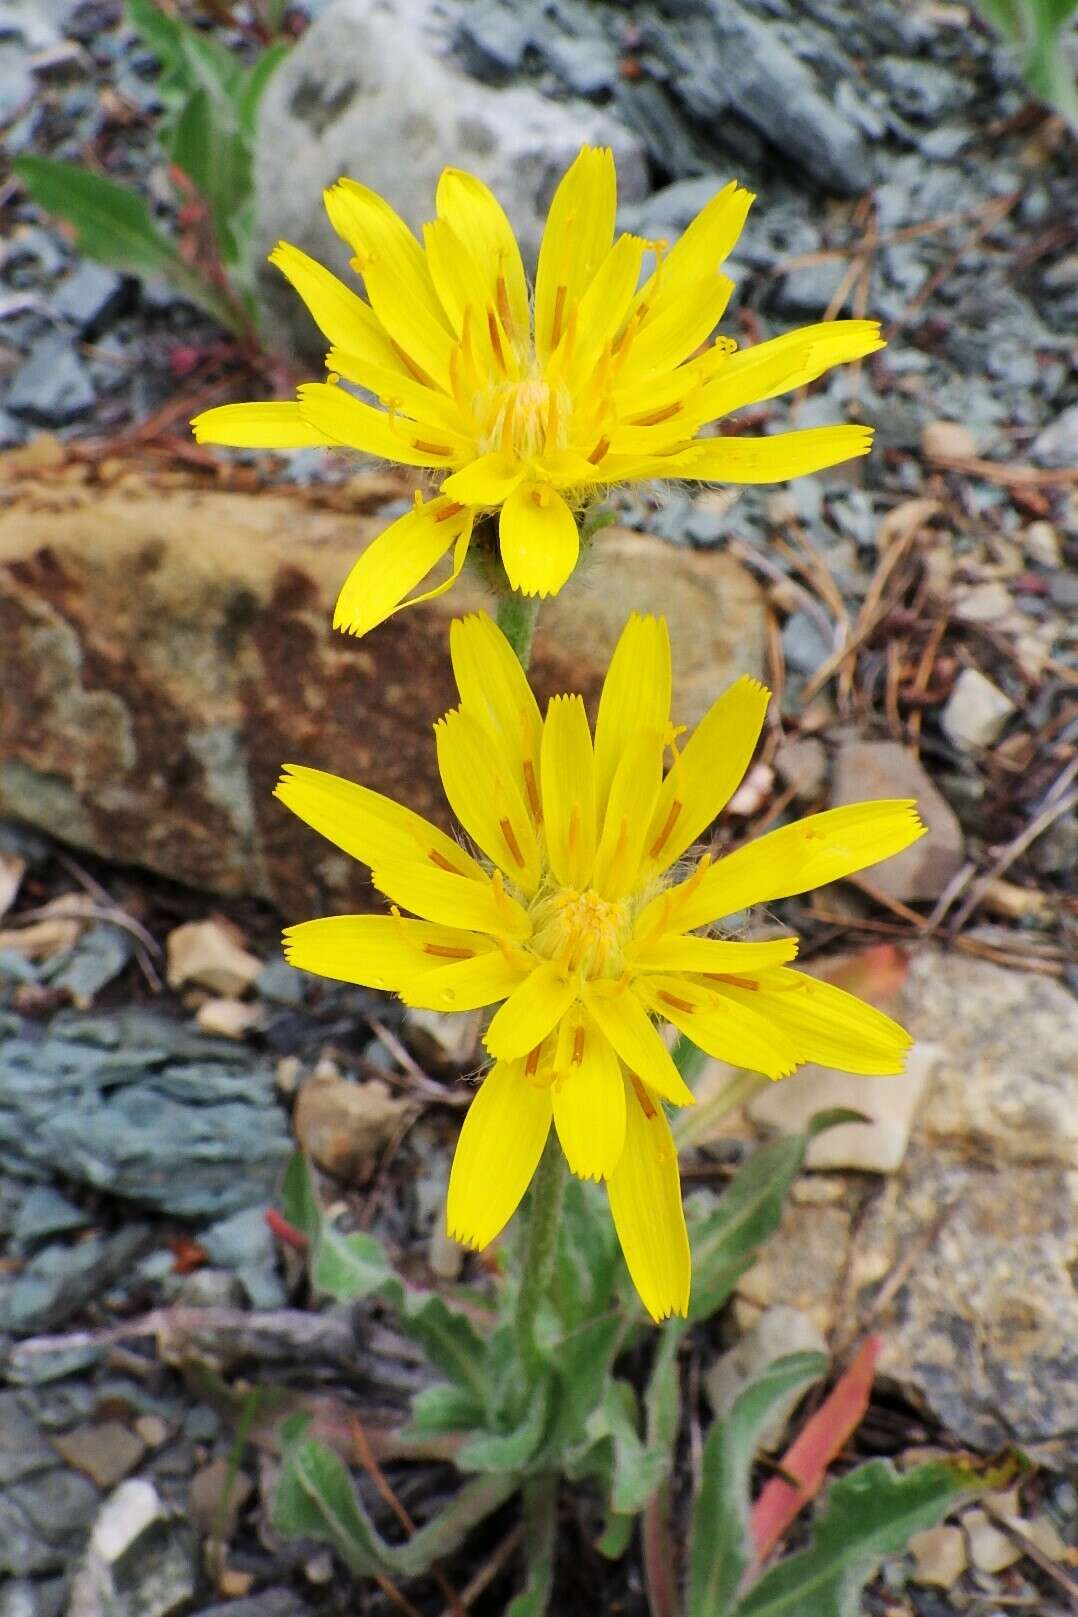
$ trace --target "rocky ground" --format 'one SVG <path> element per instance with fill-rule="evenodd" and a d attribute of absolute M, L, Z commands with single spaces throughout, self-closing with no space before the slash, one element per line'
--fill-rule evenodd
<path fill-rule="evenodd" d="M 532 240 L 552 180 L 583 135 L 617 144 L 626 227 L 672 235 L 731 173 L 760 193 L 737 256 L 733 331 L 747 342 L 838 311 L 879 315 L 891 346 L 791 402 L 753 412 L 754 429 L 861 417 L 878 425 L 878 452 L 855 469 L 770 492 L 638 491 L 623 497 L 582 581 L 547 614 L 536 665 L 540 688 L 594 691 L 608 647 L 631 606 L 660 606 L 673 622 L 679 716 L 690 722 L 736 671 L 767 678 L 777 695 L 762 751 L 721 832 L 729 842 L 807 810 L 868 795 L 918 795 L 932 836 L 888 868 L 780 909 L 804 939 L 803 955 L 903 1016 L 919 1041 L 904 1084 L 806 1072 L 712 1131 L 702 1103 L 684 1140 L 687 1187 L 721 1184 L 754 1140 L 836 1103 L 873 1117 L 822 1137 L 775 1239 L 720 1323 L 694 1338 L 684 1368 L 694 1431 L 722 1401 L 724 1353 L 821 1335 L 839 1362 L 870 1328 L 885 1337 L 877 1391 L 855 1455 L 933 1447 L 1029 1457 L 1014 1484 L 884 1569 L 865 1609 L 886 1616 L 1069 1610 L 1078 1558 L 1074 1256 L 1074 915 L 1065 888 L 1076 850 L 1073 543 L 1078 432 L 1072 349 L 1078 297 L 1074 148 L 1058 120 L 1029 104 L 1011 61 L 967 7 L 706 1 L 633 8 L 580 0 L 370 10 L 363 0 L 332 0 L 269 90 L 259 177 L 262 229 L 323 252 L 318 187 L 350 166 L 420 221 L 442 162 L 478 168 L 511 196 L 520 233 Z M 325 765 L 435 810 L 431 723 L 450 695 L 441 631 L 464 592 L 346 645 L 328 634 L 328 608 L 347 561 L 409 498 L 408 478 L 311 453 L 258 461 L 196 449 L 184 424 L 205 403 L 265 393 L 270 382 L 164 286 L 140 286 L 82 260 L 9 180 L 1 191 L 0 416 L 0 1025 L 0 1617 L 102 1612 L 101 1556 L 123 1584 L 114 1609 L 153 1616 L 288 1617 L 355 1610 L 357 1597 L 321 1551 L 279 1543 L 266 1522 L 280 1413 L 315 1399 L 342 1431 L 358 1412 L 405 1506 L 422 1511 L 448 1487 L 444 1468 L 396 1464 L 391 1434 L 421 1373 L 408 1346 L 374 1313 L 312 1312 L 295 1254 L 264 1218 L 296 1139 L 318 1162 L 327 1200 L 382 1236 L 418 1276 L 451 1280 L 461 1258 L 438 1233 L 449 1153 L 474 1065 L 475 1028 L 411 1015 L 377 996 L 304 978 L 279 960 L 279 922 L 366 901 L 356 873 L 275 812 L 268 792 L 284 757 Z M 167 185 L 153 146 L 156 66 L 107 0 L 33 8 L 7 0 L 0 37 L 0 111 L 7 149 L 79 158 L 134 182 L 166 212 Z M 644 1609 L 638 1561 L 601 1562 L 586 1506 L 565 1503 L 562 1611 L 576 1611 L 601 1578 L 613 1609 Z M 511 1517 L 448 1569 L 456 1608 L 500 1612 L 511 1588 Z M 290 304 L 273 302 L 300 353 L 311 336 Z M 412 1609 L 441 1612 L 445 1589 L 409 1588 Z M 391 1593 L 370 1590 L 360 1610 L 390 1611 Z"/>

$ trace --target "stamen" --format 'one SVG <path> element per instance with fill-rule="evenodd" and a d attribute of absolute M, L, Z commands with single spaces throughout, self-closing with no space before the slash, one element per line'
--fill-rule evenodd
<path fill-rule="evenodd" d="M 571 809 L 568 832 L 568 843 L 570 852 L 575 853 L 580 846 L 582 821 L 581 808 L 579 802 L 574 801 Z"/>
<path fill-rule="evenodd" d="M 582 1061 L 585 1045 L 585 1029 L 579 1025 L 575 1030 L 572 1057 L 572 1065 L 579 1066 Z"/>
<path fill-rule="evenodd" d="M 426 386 L 431 387 L 435 386 L 433 379 L 411 357 L 395 339 L 388 337 L 389 344 L 405 367 L 417 381 Z"/>
<path fill-rule="evenodd" d="M 556 390 L 552 389 L 549 396 L 545 434 L 545 447 L 556 448 L 559 422 L 559 416 L 558 395 Z"/>
<path fill-rule="evenodd" d="M 441 523 L 455 516 L 465 508 L 461 503 L 450 502 L 434 517 L 435 523 Z"/>
<path fill-rule="evenodd" d="M 567 285 L 562 284 L 557 287 L 551 328 L 550 345 L 552 350 L 558 346 L 562 333 L 565 305 L 568 290 Z"/>
<path fill-rule="evenodd" d="M 533 1078 L 538 1069 L 542 1047 L 542 1042 L 531 1050 L 526 1058 L 524 1070 L 526 1077 Z"/>
<path fill-rule="evenodd" d="M 716 981 L 729 984 L 750 991 L 758 991 L 760 986 L 759 982 L 726 974 L 714 973 L 706 973 L 706 975 Z"/>
<path fill-rule="evenodd" d="M 669 838 L 671 834 L 683 807 L 682 801 L 675 799 L 671 805 L 667 818 L 655 841 L 649 850 L 649 858 L 657 858 L 662 848 Z"/>
<path fill-rule="evenodd" d="M 500 827 L 505 841 L 515 862 L 523 869 L 526 863 L 509 819 L 507 817 L 500 820 Z"/>
<path fill-rule="evenodd" d="M 488 310 L 487 323 L 490 340 L 496 361 L 503 373 L 508 374 L 508 365 L 501 338 L 497 313 L 493 308 Z"/>
<path fill-rule="evenodd" d="M 450 959 L 469 959 L 475 957 L 476 951 L 465 948 L 457 948 L 427 943 L 423 947 L 423 951 L 429 955 L 442 957 Z"/>
<path fill-rule="evenodd" d="M 455 866 L 443 855 L 437 850 L 432 849 L 428 851 L 428 857 L 434 864 L 448 872 L 454 874 L 461 874 L 460 870 Z"/>
<path fill-rule="evenodd" d="M 542 820 L 542 810 L 534 763 L 530 758 L 524 758 L 523 763 L 523 772 L 528 800 L 533 816 L 539 824 Z"/>
<path fill-rule="evenodd" d="M 452 446 L 427 441 L 412 437 L 411 442 L 414 448 L 422 452 L 445 457 L 452 457 L 454 453 Z"/>
<path fill-rule="evenodd" d="M 672 1007 L 687 1013 L 692 1013 L 698 1008 L 685 999 L 661 989 L 656 996 L 659 1000 Z"/>
<path fill-rule="evenodd" d="M 631 1071 L 626 1071 L 646 1118 L 650 1119 L 656 1116 L 656 1109 L 639 1077 Z"/>
<path fill-rule="evenodd" d="M 599 464 L 608 452 L 610 447 L 611 440 L 608 435 L 603 435 L 593 450 L 588 457 L 589 462 L 593 464 Z"/>
<path fill-rule="evenodd" d="M 498 311 L 507 334 L 511 332 L 513 323 L 506 280 L 504 275 L 499 272 L 496 281 L 496 298 Z"/>
<path fill-rule="evenodd" d="M 339 373 L 335 372 L 328 372 L 326 379 L 327 385 L 336 386 L 340 384 L 341 378 Z"/>

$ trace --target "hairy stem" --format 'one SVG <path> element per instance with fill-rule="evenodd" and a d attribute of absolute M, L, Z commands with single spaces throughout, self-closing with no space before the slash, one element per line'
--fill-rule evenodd
<path fill-rule="evenodd" d="M 514 591 L 501 595 L 498 603 L 496 621 L 526 671 L 529 665 L 534 631 L 540 602 L 538 597 L 526 597 Z"/>
<path fill-rule="evenodd" d="M 565 1161 L 552 1129 L 531 1187 L 525 1244 L 515 1324 L 518 1350 L 527 1373 L 534 1378 L 542 1370 L 542 1359 L 536 1335 L 536 1328 L 539 1311 L 551 1288 L 556 1260 L 558 1230 L 565 1184 Z"/>

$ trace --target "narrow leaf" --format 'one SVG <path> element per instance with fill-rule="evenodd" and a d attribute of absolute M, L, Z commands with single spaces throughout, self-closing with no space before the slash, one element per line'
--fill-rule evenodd
<path fill-rule="evenodd" d="M 743 1389 L 726 1418 L 713 1424 L 704 1448 L 701 1489 L 694 1510 L 690 1576 L 689 1617 L 728 1617 L 733 1612 L 736 1593 L 754 1553 L 750 1514 L 749 1491 L 751 1472 L 762 1434 L 776 1406 L 794 1390 L 803 1389 L 826 1372 L 826 1359 L 818 1353 L 798 1353 L 778 1359 Z"/>
<path fill-rule="evenodd" d="M 899 1476 L 888 1461 L 874 1459 L 832 1485 L 809 1548 L 783 1560 L 760 1580 L 736 1609 L 736 1617 L 859 1617 L 861 1592 L 884 1556 L 901 1552 L 914 1534 L 936 1525 L 970 1487 L 970 1475 L 959 1468 L 932 1462 Z"/>
<path fill-rule="evenodd" d="M 882 1338 L 872 1335 L 863 1345 L 822 1405 L 808 1421 L 781 1461 L 781 1471 L 801 1482 L 796 1488 L 778 1474 L 766 1484 L 753 1510 L 753 1531 L 757 1549 L 757 1561 L 762 1563 L 806 1503 L 820 1490 L 829 1466 L 861 1422 L 871 1394 L 876 1359 L 882 1347 Z"/>
<path fill-rule="evenodd" d="M 742 1166 L 719 1203 L 708 1209 L 704 1197 L 691 1197 L 686 1208 L 693 1254 L 693 1293 L 689 1316 L 693 1321 L 711 1316 L 727 1300 L 737 1282 L 755 1260 L 756 1249 L 778 1228 L 787 1191 L 803 1165 L 806 1141 L 802 1134 L 780 1137 L 757 1150 Z"/>
<path fill-rule="evenodd" d="M 90 257 L 132 274 L 170 273 L 179 258 L 169 240 L 155 228 L 146 203 L 136 193 L 81 166 L 32 154 L 16 158 L 12 167 L 19 180 L 43 209 L 76 227 L 78 249 Z"/>

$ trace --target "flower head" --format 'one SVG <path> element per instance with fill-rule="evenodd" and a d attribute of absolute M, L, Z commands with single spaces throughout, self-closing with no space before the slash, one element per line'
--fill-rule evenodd
<path fill-rule="evenodd" d="M 300 294 L 329 344 L 329 381 L 302 384 L 295 402 L 226 405 L 200 414 L 193 424 L 198 441 L 249 447 L 347 446 L 402 465 L 428 468 L 441 486 L 377 538 L 356 564 L 337 602 L 335 626 L 362 634 L 398 609 L 444 556 L 454 553 L 447 589 L 462 565 L 477 517 L 497 515 L 501 560 L 512 588 L 533 596 L 556 593 L 574 570 L 580 546 L 576 513 L 602 490 L 624 481 L 667 477 L 731 483 L 770 483 L 815 471 L 869 451 L 871 429 L 855 425 L 820 427 L 759 438 L 702 436 L 702 429 L 734 411 L 810 382 L 835 365 L 883 347 L 876 322 L 848 319 L 810 326 L 740 352 L 728 337 L 710 341 L 734 286 L 720 268 L 737 240 L 753 197 L 733 182 L 716 194 L 673 247 L 626 233 L 614 240 L 616 185 L 612 152 L 584 147 L 554 192 L 531 293 L 508 217 L 485 184 L 465 172 L 447 168 L 436 187 L 436 218 L 424 227 L 422 246 L 383 198 L 345 178 L 324 195 L 330 221 L 352 251 L 366 300 L 297 248 L 281 242 L 270 256 Z M 366 403 L 339 385 L 342 377 L 378 400 Z"/>
<path fill-rule="evenodd" d="M 544 718 L 510 646 L 488 616 L 478 614 L 452 623 L 451 652 L 461 703 L 436 725 L 438 763 L 447 799 L 476 853 L 378 793 L 317 770 L 288 765 L 276 793 L 301 819 L 371 867 L 373 884 L 391 903 L 390 915 L 347 915 L 302 923 L 285 932 L 287 959 L 310 972 L 395 992 L 409 1005 L 456 1012 L 497 1005 L 483 1040 L 494 1061 L 465 1118 L 449 1184 L 447 1218 L 453 1237 L 481 1249 L 511 1218 L 535 1170 L 552 1124 L 574 1174 L 604 1182 L 627 1265 L 646 1308 L 656 1319 L 687 1310 L 690 1268 L 675 1152 L 664 1108 L 693 1102 L 657 1026 L 668 1021 L 714 1056 L 779 1079 L 807 1060 L 871 1075 L 900 1071 L 910 1039 L 896 1023 L 846 992 L 791 969 L 795 937 L 748 943 L 710 933 L 718 918 L 843 877 L 909 846 L 923 833 L 911 800 L 871 802 L 831 810 L 784 827 L 717 860 L 684 857 L 732 795 L 753 756 L 769 695 L 754 679 L 741 678 L 716 701 L 683 746 L 669 719 L 672 668 L 664 621 L 633 616 L 619 639 L 603 688 L 593 737 L 580 696 L 554 697 Z"/>

